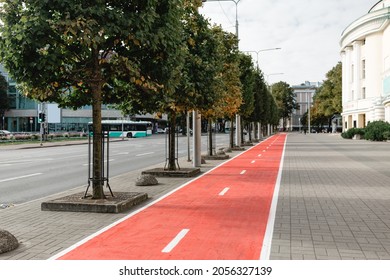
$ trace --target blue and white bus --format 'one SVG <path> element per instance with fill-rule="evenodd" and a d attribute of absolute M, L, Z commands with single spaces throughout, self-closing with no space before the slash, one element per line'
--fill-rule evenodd
<path fill-rule="evenodd" d="M 109 132 L 109 137 L 112 138 L 122 138 L 120 137 L 135 138 L 144 137 L 152 135 L 152 123 L 147 121 L 139 121 L 117 120 L 102 120 L 102 130 Z M 89 126 L 89 131 L 92 132 L 92 124 L 90 121 Z"/>

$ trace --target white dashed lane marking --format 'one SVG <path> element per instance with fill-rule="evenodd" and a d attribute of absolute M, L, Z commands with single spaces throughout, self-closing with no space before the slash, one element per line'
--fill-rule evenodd
<path fill-rule="evenodd" d="M 22 179 L 35 176 L 42 175 L 42 173 L 33 173 L 35 174 L 30 174 L 16 177 L 4 179 L 0 180 L 0 184 L 2 182 L 6 182 L 15 180 Z"/>
<path fill-rule="evenodd" d="M 162 253 L 168 253 L 172 251 L 186 235 L 189 231 L 189 229 L 182 229 L 177 235 L 162 251 Z"/>
<path fill-rule="evenodd" d="M 225 189 L 219 193 L 219 196 L 223 196 L 228 192 L 230 188 L 226 187 L 227 188 L 223 188 Z"/>

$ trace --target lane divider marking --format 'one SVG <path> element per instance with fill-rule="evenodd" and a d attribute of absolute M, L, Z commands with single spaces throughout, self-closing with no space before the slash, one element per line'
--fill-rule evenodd
<path fill-rule="evenodd" d="M 227 190 L 228 192 L 230 188 L 228 187 L 227 186 L 224 190 L 219 193 L 219 196 L 224 196 L 227 192 Z"/>
<path fill-rule="evenodd" d="M 254 159 L 251 163 L 252 163 L 252 164 L 256 162 Z"/>
<path fill-rule="evenodd" d="M 276 217 L 276 212 L 280 189 L 284 163 L 284 159 L 286 150 L 287 142 L 287 135 L 286 137 L 283 146 L 282 154 L 280 160 L 279 168 L 275 184 L 275 187 L 271 203 L 269 215 L 267 222 L 266 230 L 264 235 L 262 248 L 259 260 L 269 260 L 271 253 L 272 239 L 274 230 L 274 226 Z"/>
<path fill-rule="evenodd" d="M 0 184 L 2 182 L 6 182 L 15 180 L 22 179 L 35 176 L 41 175 L 44 173 L 33 173 L 35 174 L 30 174 L 16 177 L 5 179 L 0 180 Z"/>
<path fill-rule="evenodd" d="M 246 170 L 242 170 L 244 171 L 241 171 L 240 175 L 242 175 L 246 173 Z"/>
<path fill-rule="evenodd" d="M 154 152 L 147 152 L 149 153 L 144 153 L 136 155 L 136 157 L 139 157 L 147 155 L 154 154 Z"/>
<path fill-rule="evenodd" d="M 177 235 L 162 251 L 162 253 L 170 253 L 179 243 L 186 235 L 189 231 L 189 229 L 182 229 Z"/>

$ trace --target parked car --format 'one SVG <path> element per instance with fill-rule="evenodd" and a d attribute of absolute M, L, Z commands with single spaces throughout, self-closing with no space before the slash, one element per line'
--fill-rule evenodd
<path fill-rule="evenodd" d="M 9 139 L 13 137 L 13 134 L 10 132 L 6 130 L 0 130 L 0 138 L 2 138 Z"/>

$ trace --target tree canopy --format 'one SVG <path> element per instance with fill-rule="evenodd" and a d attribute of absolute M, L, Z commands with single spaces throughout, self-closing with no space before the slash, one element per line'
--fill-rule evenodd
<path fill-rule="evenodd" d="M 213 26 L 197 11 L 203 1 L 177 0 L 95 1 L 67 0 L 2 0 L 0 39 L 0 53 L 1 61 L 26 95 L 37 100 L 57 103 L 61 106 L 75 109 L 85 105 L 92 105 L 93 110 L 93 198 L 105 197 L 102 191 L 101 140 L 101 104 L 113 104 L 126 113 L 167 113 L 171 116 L 173 128 L 176 114 L 196 109 L 208 118 L 231 117 L 238 113 L 249 120 L 271 121 L 276 110 L 274 99 L 270 96 L 261 73 L 255 71 L 250 56 L 238 52 L 238 40 L 235 35 L 225 32 L 218 26 Z M 170 152 L 170 162 L 175 155 Z"/>
<path fill-rule="evenodd" d="M 178 80 L 174 78 L 178 71 L 176 63 L 180 63 L 180 56 L 182 41 L 181 22 L 183 11 L 182 0 L 105 1 L 99 0 L 90 1 L 70 0 L 4 0 L 0 16 L 2 21 L 0 43 L 0 56 L 10 74 L 20 85 L 27 96 L 40 100 L 57 102 L 61 106 L 77 108 L 83 105 L 91 104 L 93 108 L 93 151 L 94 155 L 93 170 L 93 198 L 104 198 L 102 186 L 101 149 L 101 104 L 130 102 L 131 110 L 144 110 L 145 106 L 137 106 L 142 102 L 151 106 L 155 104 L 157 93 L 166 92 L 174 89 Z"/>
<path fill-rule="evenodd" d="M 255 84 L 255 75 L 256 75 L 253 63 L 252 56 L 242 53 L 240 55 L 240 78 L 242 86 L 242 94 L 243 102 L 240 108 L 239 112 L 241 116 L 245 119 L 249 118 L 253 111 L 255 102 L 254 98 Z"/>
<path fill-rule="evenodd" d="M 314 103 L 313 110 L 313 117 L 322 117 L 329 118 L 335 115 L 341 114 L 342 110 L 342 65 L 340 61 L 339 63 L 330 70 L 326 75 L 326 79 L 323 83 L 317 90 L 313 98 Z"/>
<path fill-rule="evenodd" d="M 102 92 L 102 100 L 105 104 L 120 103 L 132 94 L 147 93 L 152 94 L 163 86 L 168 88 L 175 79 L 169 79 L 171 71 L 166 64 L 172 63 L 177 57 L 176 47 L 181 38 L 176 26 L 180 26 L 181 11 L 176 1 L 167 0 L 159 1 L 155 0 L 123 2 L 113 1 L 80 1 L 76 0 L 50 1 L 32 0 L 28 1 L 5 1 L 4 10 L 0 15 L 4 24 L 1 30 L 1 57 L 10 73 L 25 90 L 27 96 L 41 100 L 53 101 L 63 106 L 76 108 L 92 104 L 94 87 L 98 87 Z"/>
<path fill-rule="evenodd" d="M 292 114 L 295 109 L 299 109 L 299 106 L 296 101 L 294 92 L 290 85 L 285 82 L 281 81 L 272 85 L 272 95 L 274 96 L 276 104 L 278 108 L 279 116 L 283 121 L 283 128 L 285 128 L 287 123 L 287 120 L 290 119 L 290 118 Z"/>
<path fill-rule="evenodd" d="M 218 92 L 217 97 L 211 107 L 201 113 L 207 118 L 221 118 L 226 117 L 230 119 L 232 117 L 237 113 L 242 103 L 241 87 L 239 62 L 239 56 L 237 40 L 236 36 L 231 33 L 225 32 L 219 26 L 214 26 L 212 30 L 216 38 L 218 35 L 222 44 L 219 49 L 220 59 L 221 59 L 219 63 L 222 63 L 221 72 L 215 74 L 218 81 L 215 85 L 214 90 Z"/>

